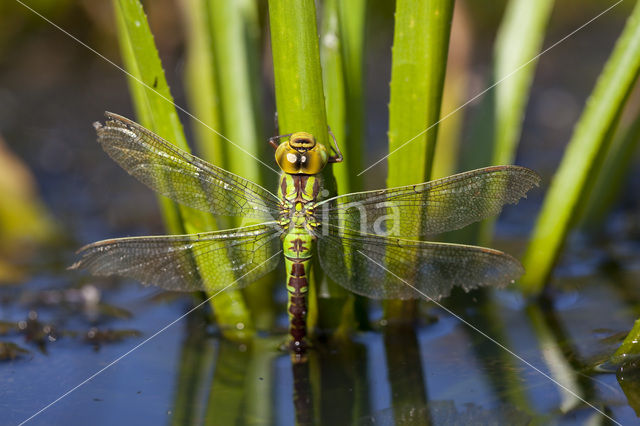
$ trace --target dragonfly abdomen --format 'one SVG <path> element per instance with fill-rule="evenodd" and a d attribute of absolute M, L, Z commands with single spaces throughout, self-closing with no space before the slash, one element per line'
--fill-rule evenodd
<path fill-rule="evenodd" d="M 284 235 L 283 244 L 287 276 L 287 285 L 288 298 L 287 311 L 289 318 L 290 346 L 294 360 L 299 361 L 303 359 L 306 348 L 306 323 L 307 309 L 308 277 L 310 273 L 314 241 L 311 235 L 294 231 Z"/>

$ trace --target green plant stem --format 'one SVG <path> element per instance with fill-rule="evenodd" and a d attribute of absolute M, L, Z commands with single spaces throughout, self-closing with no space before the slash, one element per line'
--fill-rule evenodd
<path fill-rule="evenodd" d="M 325 105 L 316 21 L 315 6 L 313 0 L 304 0 L 293 2 L 282 0 L 269 0 L 269 9 L 276 101 L 281 134 L 302 131 L 313 133 L 318 142 L 328 147 L 333 145 L 330 141 L 327 128 Z M 316 261 L 313 273 L 314 278 L 310 284 L 307 325 L 311 333 L 316 325 L 321 322 L 325 328 L 331 324 L 337 327 L 341 314 L 342 303 L 326 304 L 321 311 L 318 307 L 318 289 L 316 284 L 322 282 L 327 286 L 322 293 L 343 298 L 344 292 L 334 283 L 319 279 L 321 274 Z M 331 164 L 323 170 L 324 187 L 331 194 L 336 194 L 336 186 Z"/>
<path fill-rule="evenodd" d="M 213 130 L 222 131 L 222 123 L 220 107 L 220 96 L 217 88 L 211 37 L 209 15 L 206 0 L 181 0 L 187 40 L 186 46 L 187 50 L 185 68 L 185 86 L 190 107 L 195 116 L 203 122 L 193 120 L 195 140 L 202 157 L 208 161 L 224 168 L 224 153 L 225 141 Z"/>
<path fill-rule="evenodd" d="M 468 82 L 470 75 L 469 65 L 472 45 L 471 30 L 466 3 L 458 2 L 455 6 L 452 24 L 452 37 L 449 47 L 448 63 L 442 102 L 442 116 L 447 118 L 442 120 L 439 126 L 431 179 L 435 179 L 452 175 L 457 171 L 460 148 L 460 143 L 463 132 L 464 114 L 452 113 L 468 99 Z"/>
<path fill-rule="evenodd" d="M 114 7 L 118 32 L 118 36 L 121 53 L 125 67 L 130 74 L 127 79 L 137 119 L 140 124 L 147 128 L 152 129 L 159 134 L 155 127 L 153 117 L 150 111 L 151 107 L 147 98 L 147 90 L 144 85 L 144 81 L 138 63 L 137 53 L 134 49 L 134 45 L 127 30 L 127 25 L 125 16 L 121 6 L 117 0 L 114 0 Z M 176 234 L 185 233 L 179 210 L 178 205 L 166 197 L 158 196 L 158 201 L 160 205 L 166 229 L 171 233 Z M 134 7 L 133 12 L 145 16 L 143 10 L 137 11 Z M 151 63 L 150 67 L 156 65 L 152 58 L 150 58 Z M 128 16 L 135 16 L 131 11 Z M 158 87 L 158 91 L 162 90 Z M 186 146 L 186 139 L 184 143 Z"/>
<path fill-rule="evenodd" d="M 323 5 L 323 13 L 320 50 L 327 117 L 327 121 L 343 152 L 345 158 L 340 166 L 335 169 L 335 176 L 338 188 L 341 193 L 351 192 L 351 182 L 349 168 L 351 158 L 346 149 L 353 142 L 346 137 L 347 121 L 347 102 L 345 69 L 342 45 L 344 43 L 339 22 L 339 0 L 326 0 Z"/>
<path fill-rule="evenodd" d="M 637 79 L 640 68 L 640 1 L 635 7 L 601 75 L 580 119 L 544 202 L 523 262 L 527 272 L 520 282 L 523 292 L 530 295 L 538 294 L 542 289 L 551 272 L 568 233 L 573 225 L 602 165 L 604 155 L 629 94 Z"/>
<path fill-rule="evenodd" d="M 454 4 L 453 0 L 417 1 L 398 0 L 396 7 L 390 91 L 389 118 L 389 150 L 391 154 L 388 159 L 388 186 L 406 185 L 429 180 L 437 135 L 437 123 L 439 119 L 446 67 L 451 23 Z"/>
<path fill-rule="evenodd" d="M 212 3 L 209 10 L 212 30 L 211 35 L 213 46 L 218 91 L 221 103 L 221 108 L 220 112 L 225 136 L 246 151 L 241 153 L 236 147 L 228 149 L 225 161 L 225 167 L 230 171 L 255 182 L 262 182 L 259 167 L 259 163 L 248 158 L 246 152 L 258 157 L 261 151 L 259 146 L 261 142 L 257 125 L 256 112 L 252 104 L 251 78 L 257 78 L 249 67 L 248 50 L 247 41 L 243 34 L 250 26 L 245 20 L 243 7 L 253 3 L 218 1 Z"/>
<path fill-rule="evenodd" d="M 514 161 L 518 142 L 521 132 L 526 103 L 527 103 L 537 63 L 536 57 L 542 47 L 554 0 L 540 0 L 533 2 L 526 0 L 513 0 L 508 3 L 497 37 L 494 49 L 495 58 L 493 76 L 494 83 L 500 82 L 495 88 L 496 131 L 495 146 L 493 152 L 493 164 L 510 164 Z"/>
<path fill-rule="evenodd" d="M 185 151 L 189 151 L 183 129 L 178 117 L 153 38 L 142 6 L 138 0 L 114 0 L 121 49 L 126 67 L 133 76 L 129 80 L 136 109 L 142 124 Z M 245 340 L 253 334 L 253 324 L 240 292 L 232 290 L 218 294 L 211 302 L 218 323 L 226 337 L 238 340 Z M 161 201 L 165 217 L 170 232 L 193 233 L 215 229 L 215 221 L 211 215 L 181 206 L 177 207 L 168 201 Z M 199 264 L 194 260 L 202 279 L 206 286 L 207 274 L 207 265 Z M 238 328 L 238 323 L 244 326 Z M 181 225 L 177 222 L 180 217 Z"/>
<path fill-rule="evenodd" d="M 341 193 L 345 193 L 362 190 L 362 178 L 359 174 L 363 167 L 363 148 L 365 136 L 365 115 L 364 111 L 365 101 L 364 87 L 365 83 L 364 63 L 366 19 L 367 13 L 367 0 L 352 0 L 348 1 L 339 1 L 337 6 L 338 18 L 340 29 L 340 44 L 343 60 L 345 96 L 346 106 L 345 138 L 342 143 L 344 147 L 345 161 L 344 167 L 336 169 L 336 176 L 339 170 L 348 172 L 349 187 L 338 187 Z"/>
<path fill-rule="evenodd" d="M 529 0 L 512 0 L 508 4 L 499 30 L 494 48 L 494 57 L 493 84 L 499 83 L 494 89 L 495 95 L 489 98 L 494 100 L 495 130 L 493 140 L 485 140 L 492 145 L 493 155 L 491 164 L 496 165 L 510 164 L 514 162 L 517 148 L 521 133 L 524 116 L 537 63 L 536 58 L 542 47 L 554 0 L 540 0 L 533 2 Z M 485 245 L 491 242 L 496 218 L 484 221 L 480 228 L 479 243 Z"/>
<path fill-rule="evenodd" d="M 396 6 L 390 91 L 389 118 L 389 149 L 387 186 L 391 187 L 412 184 L 426 181 L 430 179 L 437 134 L 437 123 L 439 119 L 447 60 L 450 31 L 454 4 L 454 0 L 398 0 Z M 388 319 L 412 317 L 411 303 L 391 301 L 386 303 L 386 315 Z M 407 229 L 404 234 L 411 235 L 416 230 Z"/>
<path fill-rule="evenodd" d="M 617 134 L 606 155 L 601 175 L 597 180 L 587 202 L 584 212 L 586 216 L 581 221 L 581 227 L 587 230 L 594 231 L 602 228 L 604 220 L 615 204 L 619 197 L 634 158 L 634 153 L 640 145 L 640 112 L 638 112 L 633 122 L 621 134 Z"/>

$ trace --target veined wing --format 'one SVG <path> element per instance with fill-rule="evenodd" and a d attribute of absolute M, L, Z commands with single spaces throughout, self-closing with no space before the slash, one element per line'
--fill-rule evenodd
<path fill-rule="evenodd" d="M 252 182 L 211 164 L 178 148 L 147 129 L 132 121 L 115 114 L 106 112 L 107 120 L 104 126 L 99 123 L 94 123 L 98 136 L 98 141 L 109 156 L 130 174 L 155 191 L 172 199 L 178 203 L 217 215 L 258 218 L 264 220 L 272 220 L 277 216 L 279 209 L 279 200 L 271 192 Z"/>
<path fill-rule="evenodd" d="M 498 214 L 506 203 L 517 203 L 533 186 L 537 186 L 540 181 L 539 175 L 530 169 L 518 166 L 493 166 L 462 173 L 424 183 L 387 189 L 354 193 L 339 196 L 319 202 L 316 207 L 319 215 L 328 219 L 330 223 L 364 233 L 410 237 L 421 236 L 431 236 L 444 232 L 458 229 L 482 219 Z"/>
<path fill-rule="evenodd" d="M 449 295 L 452 288 L 458 286 L 466 291 L 483 286 L 505 286 L 522 275 L 524 271 L 519 262 L 508 254 L 492 249 L 474 246 L 408 240 L 370 235 L 365 235 L 346 229 L 329 226 L 325 231 L 326 235 L 318 236 L 318 249 L 322 268 L 329 277 L 354 293 L 377 299 L 403 299 L 420 298 L 438 300 Z"/>
<path fill-rule="evenodd" d="M 228 230 L 185 235 L 122 238 L 100 241 L 81 248 L 78 252 L 82 257 L 70 269 L 87 269 L 91 274 L 104 276 L 115 275 L 133 278 L 147 285 L 152 284 L 168 290 L 179 291 L 192 291 L 199 290 L 218 291 L 225 290 L 227 286 L 237 288 L 245 286 L 271 271 L 278 265 L 280 258 L 281 242 L 279 237 L 282 231 L 274 221 L 258 225 Z M 203 272 L 197 264 L 207 266 Z"/>

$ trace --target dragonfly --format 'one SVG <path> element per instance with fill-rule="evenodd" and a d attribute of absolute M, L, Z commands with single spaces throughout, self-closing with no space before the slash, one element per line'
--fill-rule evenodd
<path fill-rule="evenodd" d="M 147 236 L 109 239 L 90 244 L 78 250 L 79 260 L 70 268 L 83 269 L 97 276 L 118 275 L 173 291 L 206 291 L 210 294 L 226 290 L 243 288 L 276 268 L 283 258 L 286 269 L 287 311 L 289 319 L 288 347 L 294 361 L 304 361 L 308 344 L 306 327 L 307 297 L 313 257 L 318 256 L 319 264 L 329 278 L 353 293 L 375 299 L 427 299 L 435 301 L 447 296 L 456 285 L 466 291 L 485 286 L 505 287 L 525 272 L 518 260 L 506 253 L 486 247 L 420 240 L 463 227 L 499 213 L 505 204 L 516 203 L 541 181 L 539 175 L 528 168 L 512 165 L 487 167 L 413 185 L 324 197 L 321 173 L 327 164 L 341 162 L 343 158 L 335 138 L 332 153 L 310 133 L 300 132 L 270 138 L 281 173 L 276 195 L 261 186 L 188 153 L 129 119 L 107 111 L 105 124 L 94 123 L 99 144 L 124 170 L 155 191 L 183 205 L 219 216 L 238 217 L 255 223 L 236 228 L 184 235 Z"/>

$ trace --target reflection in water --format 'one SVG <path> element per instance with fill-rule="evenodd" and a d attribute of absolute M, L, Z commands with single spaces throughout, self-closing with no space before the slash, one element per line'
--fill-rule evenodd
<path fill-rule="evenodd" d="M 407 424 L 426 425 L 431 423 L 428 410 L 416 410 L 416 407 L 424 407 L 427 403 L 427 396 L 421 359 L 421 355 L 415 328 L 412 324 L 405 324 L 400 323 L 387 326 L 384 330 L 384 341 L 387 361 L 388 379 L 391 388 L 394 417 L 397 424 Z"/>
<path fill-rule="evenodd" d="M 207 336 L 205 317 L 195 317 L 189 321 L 189 333 L 182 350 L 178 380 L 175 396 L 172 421 L 175 425 L 190 424 L 209 424 L 213 425 L 232 424 L 272 424 L 274 419 L 273 408 L 274 404 L 273 393 L 273 362 L 280 354 L 277 349 L 278 340 L 274 339 L 257 338 L 248 346 Z"/>
<path fill-rule="evenodd" d="M 393 408 L 386 409 L 372 414 L 358 423 L 359 426 L 372 425 L 415 425 L 420 426 L 429 424 L 453 426 L 480 425 L 529 425 L 533 423 L 531 417 L 512 406 L 506 405 L 491 409 L 487 409 L 472 403 L 466 404 L 458 409 L 456 402 L 452 400 L 432 401 L 425 405 L 413 407 L 409 410 L 399 413 Z"/>
<path fill-rule="evenodd" d="M 178 361 L 166 363 L 166 376 L 176 374 L 171 402 L 157 395 L 170 394 L 166 386 L 154 393 L 154 389 L 147 389 L 131 401 L 132 406 L 142 399 L 147 410 L 170 412 L 168 419 L 172 424 L 357 424 L 451 424 L 486 423 L 507 424 L 605 422 L 606 418 L 575 398 L 568 403 L 559 387 L 441 310 L 433 308 L 430 312 L 438 317 L 437 321 L 405 328 L 388 326 L 379 331 L 356 334 L 352 340 L 333 343 L 315 342 L 305 366 L 293 367 L 287 354 L 278 350 L 284 334 L 257 338 L 247 347 L 222 340 L 212 333 L 206 313 L 198 310 L 187 316 Z M 615 297 L 603 297 L 602 286 L 586 286 L 572 304 L 522 307 L 503 303 L 503 299 L 476 295 L 476 301 L 466 306 L 457 305 L 453 310 L 558 381 L 565 374 L 570 380 L 562 382 L 616 420 L 626 424 L 636 419 L 634 410 L 640 411 L 638 379 L 632 364 L 625 365 L 617 377 L 605 373 L 592 378 L 585 367 L 594 354 L 610 354 L 619 342 L 606 342 L 591 331 L 602 326 L 602 318 L 606 318 L 611 331 L 622 328 L 606 312 L 611 312 Z M 7 356 L 2 378 L 14 380 L 17 389 L 59 376 L 50 363 L 64 361 L 71 365 L 79 359 L 98 359 L 112 346 L 102 347 L 99 352 L 77 350 L 80 339 L 62 338 L 45 356 L 36 351 L 11 361 L 16 352 Z M 149 372 L 158 373 L 157 366 L 140 352 L 127 361 L 136 373 L 126 376 L 126 384 L 147 379 Z M 4 323 L 6 337 L 21 345 L 26 336 L 17 333 L 17 321 Z M 103 397 L 121 389 L 123 380 L 104 388 L 100 404 L 105 407 L 111 399 Z M 172 316 L 184 309 L 183 299 L 162 303 Z M 109 320 L 143 330 L 138 311 L 130 319 Z M 39 382 L 27 374 L 40 365 L 44 366 Z M 48 320 L 57 318 L 48 304 L 41 318 Z M 151 355 L 157 359 L 172 359 L 170 352 Z M 141 338 L 131 337 L 116 351 L 127 350 L 129 342 Z M 31 349 L 38 346 L 35 339 L 24 343 Z M 106 417 L 95 424 L 111 424 Z M 62 323 L 53 321 L 60 331 Z M 37 331 L 43 327 L 25 327 Z"/>
<path fill-rule="evenodd" d="M 396 325 L 385 327 L 382 333 L 358 334 L 357 340 L 335 343 L 315 342 L 307 364 L 291 364 L 287 355 L 277 349 L 284 336 L 258 337 L 247 348 L 206 334 L 206 317 L 194 317 L 189 321 L 188 335 L 183 347 L 172 417 L 173 424 L 359 424 L 394 424 L 405 425 L 489 423 L 518 424 L 594 421 L 600 423 L 607 420 L 574 396 L 570 401 L 558 386 L 524 365 L 495 345 L 439 311 L 442 318 L 434 323 L 415 327 Z M 605 384 L 608 376 L 599 376 L 596 381 L 584 374 L 586 363 L 564 330 L 562 317 L 549 306 L 532 305 L 522 310 L 511 310 L 490 295 L 478 295 L 475 304 L 455 306 L 469 321 L 521 354 L 526 359 L 610 415 L 611 387 Z M 637 373 L 629 365 L 619 372 L 618 379 L 632 407 L 637 410 L 639 406 Z M 485 378 L 485 386 L 477 383 Z"/>
<path fill-rule="evenodd" d="M 174 393 L 172 424 L 176 425 L 193 424 L 203 424 L 204 412 L 206 404 L 201 396 L 210 379 L 215 364 L 214 347 L 213 340 L 206 337 L 206 321 L 200 309 L 187 317 L 187 332 L 180 356 L 177 381 Z"/>
<path fill-rule="evenodd" d="M 301 425 L 309 425 L 314 424 L 314 418 L 313 401 L 310 380 L 309 363 L 292 363 L 293 380 L 294 384 L 293 395 L 293 400 L 295 411 L 296 424 Z"/>
<path fill-rule="evenodd" d="M 251 360 L 252 352 L 243 347 L 239 347 L 238 344 L 227 341 L 221 341 L 218 350 L 218 355 L 210 390 L 206 413 L 205 424 L 234 424 L 236 420 L 244 417 L 245 396 L 251 393 L 248 388 L 246 392 L 244 387 L 251 387 L 254 381 L 249 379 L 248 374 L 249 370 L 248 366 Z"/>
<path fill-rule="evenodd" d="M 344 424 L 350 424 L 356 419 L 369 412 L 369 390 L 366 380 L 368 368 L 366 346 L 347 340 L 340 340 L 335 342 L 319 343 L 310 361 L 310 366 L 315 383 L 312 383 L 312 388 L 317 389 L 319 405 L 317 418 L 321 424 L 337 425 Z"/>

